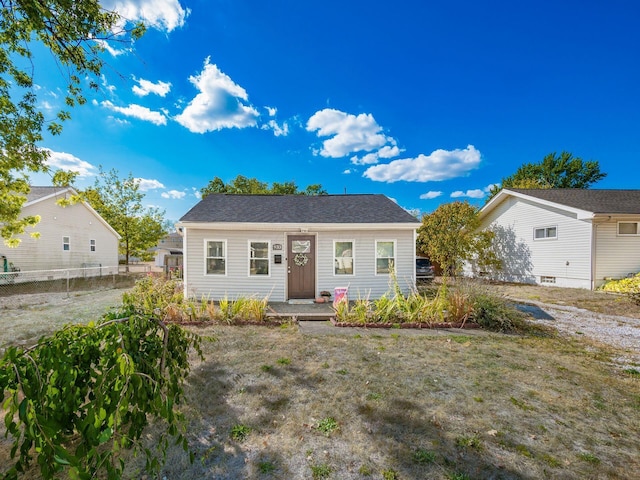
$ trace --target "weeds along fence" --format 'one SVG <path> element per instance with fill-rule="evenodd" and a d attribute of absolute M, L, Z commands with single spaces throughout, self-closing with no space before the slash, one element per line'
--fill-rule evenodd
<path fill-rule="evenodd" d="M 0 297 L 6 297 L 14 295 L 23 295 L 43 293 L 64 293 L 68 295 L 72 292 L 79 291 L 119 288 L 133 285 L 135 278 L 139 278 L 141 274 L 120 274 L 118 266 L 91 266 L 82 268 L 23 271 L 0 272 Z"/>

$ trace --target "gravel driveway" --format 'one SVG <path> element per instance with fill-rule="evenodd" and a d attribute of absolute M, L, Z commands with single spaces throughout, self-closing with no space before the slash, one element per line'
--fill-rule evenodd
<path fill-rule="evenodd" d="M 542 323 L 556 328 L 560 333 L 578 337 L 586 337 L 625 350 L 625 354 L 615 360 L 624 365 L 640 365 L 640 320 L 635 318 L 597 313 L 571 306 L 554 305 L 528 300 L 524 303 L 519 304 L 518 308 L 532 316 L 535 322 Z"/>

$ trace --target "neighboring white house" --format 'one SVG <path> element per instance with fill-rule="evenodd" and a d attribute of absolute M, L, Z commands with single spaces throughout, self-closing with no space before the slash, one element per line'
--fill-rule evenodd
<path fill-rule="evenodd" d="M 159 240 L 157 247 L 153 249 L 155 257 L 155 267 L 163 267 L 166 271 L 170 271 L 173 269 L 181 269 L 183 262 L 183 236 L 178 232 L 173 232 Z"/>
<path fill-rule="evenodd" d="M 35 231 L 39 233 L 39 238 L 33 238 L 27 233 L 17 236 L 22 240 L 17 248 L 9 248 L 0 243 L 0 255 L 5 256 L 13 266 L 23 272 L 27 271 L 95 267 L 116 267 L 117 273 L 119 234 L 87 203 L 81 202 L 65 207 L 58 205 L 56 201 L 76 193 L 72 188 L 48 187 L 32 186 L 20 216 L 38 215 L 42 218 L 35 227 L 26 231 Z"/>
<path fill-rule="evenodd" d="M 496 233 L 495 248 L 503 263 L 503 271 L 484 273 L 499 280 L 548 285 L 594 289 L 600 286 L 608 279 L 617 279 L 640 271 L 640 190 L 544 189 L 503 189 L 480 210 L 481 229 L 492 229 Z"/>
<path fill-rule="evenodd" d="M 390 270 L 395 267 L 398 283 L 405 292 L 415 286 L 415 249 L 418 220 L 384 195 L 249 195 L 213 194 L 206 197 L 182 217 L 178 225 L 184 236 L 184 295 L 197 298 L 204 296 L 213 300 L 243 296 L 268 296 L 273 302 L 297 299 L 313 299 L 323 290 L 332 291 L 338 287 L 348 287 L 350 297 L 379 297 L 389 290 Z"/>

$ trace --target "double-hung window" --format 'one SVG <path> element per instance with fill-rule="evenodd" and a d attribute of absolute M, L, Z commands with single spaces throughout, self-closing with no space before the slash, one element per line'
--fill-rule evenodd
<path fill-rule="evenodd" d="M 249 272 L 250 276 L 269 276 L 269 258 L 270 244 L 266 241 L 249 241 Z"/>
<path fill-rule="evenodd" d="M 226 240 L 205 240 L 206 273 L 208 275 L 226 275 Z"/>
<path fill-rule="evenodd" d="M 90 250 L 91 252 L 95 252 L 96 250 L 96 241 L 95 239 L 91 239 L 90 242 Z"/>
<path fill-rule="evenodd" d="M 639 222 L 618 222 L 617 227 L 617 232 L 619 236 L 636 236 L 640 234 Z"/>
<path fill-rule="evenodd" d="M 70 251 L 70 237 L 68 236 L 63 236 L 62 242 L 63 246 L 63 251 Z"/>
<path fill-rule="evenodd" d="M 334 275 L 354 275 L 354 241 L 334 241 Z"/>
<path fill-rule="evenodd" d="M 393 272 L 395 261 L 395 252 L 396 250 L 395 241 L 376 241 L 376 274 L 387 274 Z"/>
<path fill-rule="evenodd" d="M 534 228 L 534 240 L 557 239 L 557 226 L 549 226 L 547 227 Z"/>

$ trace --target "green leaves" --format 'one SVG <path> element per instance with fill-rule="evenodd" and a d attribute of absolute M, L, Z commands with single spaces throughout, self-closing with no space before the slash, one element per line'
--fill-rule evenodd
<path fill-rule="evenodd" d="M 67 84 L 64 101 L 67 108 L 86 103 L 83 93 L 84 79 L 88 78 L 91 86 L 96 86 L 104 64 L 101 54 L 104 49 L 102 42 L 115 40 L 120 44 L 132 42 L 144 33 L 144 26 L 137 24 L 128 31 L 117 27 L 123 19 L 116 13 L 104 10 L 98 0 L 69 1 L 65 0 L 3 0 L 0 5 L 0 226 L 0 234 L 7 245 L 16 246 L 19 241 L 16 237 L 35 224 L 18 219 L 28 190 L 27 172 L 47 172 L 47 151 L 38 147 L 44 138 L 45 118 L 39 108 L 33 80 L 37 65 L 30 49 L 35 42 L 48 48 L 53 55 Z M 46 123 L 46 130 L 53 135 L 61 135 L 63 122 L 70 118 L 69 112 L 63 109 L 56 114 L 55 120 Z M 9 208 L 3 208 L 6 201 Z"/>
<path fill-rule="evenodd" d="M 175 326 L 168 327 L 150 317 L 132 314 L 124 318 L 103 320 L 100 324 L 69 326 L 50 337 L 41 339 L 36 346 L 28 349 L 9 347 L 0 361 L 0 388 L 2 392 L 5 427 L 13 442 L 11 458 L 16 462 L 3 478 L 14 478 L 36 458 L 42 477 L 49 480 L 65 470 L 71 478 L 93 478 L 99 471 L 105 471 L 108 478 L 120 478 L 124 465 L 116 455 L 119 448 L 132 448 L 145 452 L 148 465 L 159 468 L 168 446 L 167 435 L 176 437 L 186 449 L 187 445 L 183 435 L 182 416 L 173 409 L 183 400 L 183 383 L 189 371 L 188 352 L 192 347 L 199 351 L 199 338 Z M 145 427 L 153 418 L 165 421 L 167 429 L 158 442 L 159 450 L 155 452 L 142 448 L 140 441 Z"/>

